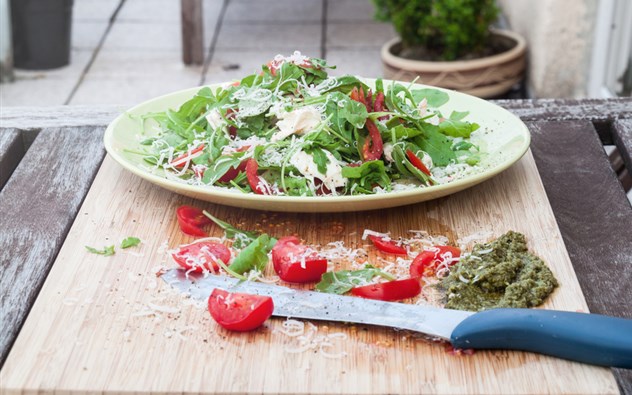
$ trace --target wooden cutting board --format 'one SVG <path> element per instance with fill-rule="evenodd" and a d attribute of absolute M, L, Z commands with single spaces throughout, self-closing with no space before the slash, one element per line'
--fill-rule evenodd
<path fill-rule="evenodd" d="M 218 327 L 203 308 L 197 307 L 162 283 L 154 274 L 162 266 L 175 267 L 164 250 L 193 240 L 179 231 L 174 212 L 180 204 L 193 204 L 245 229 L 264 228 L 276 237 L 296 233 L 309 243 L 324 243 L 342 239 L 347 245 L 360 244 L 364 228 L 404 235 L 409 229 L 424 229 L 432 235 L 446 235 L 452 242 L 473 234 L 500 235 L 511 229 L 526 234 L 531 248 L 550 265 L 561 285 L 543 307 L 571 311 L 588 311 L 530 151 L 519 163 L 495 178 L 464 192 L 434 201 L 394 209 L 333 215 L 268 213 L 218 206 L 185 198 L 159 188 L 127 172 L 107 156 L 0 375 L 2 393 L 237 393 L 619 393 L 611 370 L 528 353 L 503 351 L 477 352 L 473 355 L 451 355 L 443 344 L 426 342 L 410 333 L 374 327 L 314 322 L 315 328 L 305 324 L 314 334 L 315 348 L 296 353 L 297 340 L 282 333 L 284 319 L 274 318 L 256 332 L 240 334 L 227 332 Z M 117 244 L 126 236 L 136 236 L 144 240 L 140 247 L 117 251 L 115 256 L 103 257 L 87 253 L 84 247 Z M 346 353 L 342 358 L 329 358 L 329 353 Z M 219 237 L 223 232 L 215 228 L 210 233 Z"/>

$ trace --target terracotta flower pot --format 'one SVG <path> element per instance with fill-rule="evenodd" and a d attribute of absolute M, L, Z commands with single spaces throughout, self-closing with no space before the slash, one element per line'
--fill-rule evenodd
<path fill-rule="evenodd" d="M 513 32 L 502 30 L 494 30 L 492 34 L 497 42 L 508 50 L 491 56 L 476 59 L 459 61 L 420 61 L 403 58 L 397 56 L 401 47 L 400 40 L 396 38 L 383 45 L 381 52 L 385 78 L 394 80 L 411 81 L 419 76 L 418 82 L 425 84 L 456 90 L 480 97 L 487 98 L 497 96 L 507 92 L 511 87 L 522 79 L 526 65 L 526 40 L 521 36 Z"/>

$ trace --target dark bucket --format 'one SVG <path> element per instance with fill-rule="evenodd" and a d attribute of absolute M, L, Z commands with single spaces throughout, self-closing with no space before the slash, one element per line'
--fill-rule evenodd
<path fill-rule="evenodd" d="M 68 65 L 70 60 L 72 11 L 73 0 L 11 0 L 12 31 L 13 35 L 14 66 L 18 68 L 36 70 L 56 68 Z"/>

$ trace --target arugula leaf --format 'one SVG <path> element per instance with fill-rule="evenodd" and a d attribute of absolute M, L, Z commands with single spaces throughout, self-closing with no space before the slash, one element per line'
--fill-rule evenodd
<path fill-rule="evenodd" d="M 456 160 L 456 156 L 454 152 L 451 148 L 451 140 L 437 130 L 440 128 L 430 124 L 424 124 L 423 134 L 414 138 L 412 141 L 431 157 L 434 165 L 437 166 L 446 166 L 453 161 Z"/>
<path fill-rule="evenodd" d="M 415 137 L 424 133 L 422 130 L 405 127 L 405 126 L 400 124 L 390 129 L 391 134 L 395 137 L 395 142 L 403 139 L 407 139 Z"/>
<path fill-rule="evenodd" d="M 355 271 L 345 270 L 333 272 L 327 272 L 322 275 L 320 283 L 316 284 L 316 289 L 321 292 L 339 294 L 344 294 L 348 292 L 353 288 L 364 284 L 372 280 L 374 277 L 379 276 L 391 280 L 395 280 L 390 274 L 386 273 L 381 270 L 370 265 L 367 265 L 364 269 L 356 270 Z"/>
<path fill-rule="evenodd" d="M 425 98 L 427 101 L 429 107 L 439 107 L 449 101 L 449 95 L 442 91 L 436 89 L 428 88 L 422 89 L 414 89 L 411 93 L 416 103 L 417 104 Z"/>
<path fill-rule="evenodd" d="M 305 150 L 306 153 L 311 154 L 313 158 L 313 162 L 317 165 L 317 169 L 321 174 L 326 174 L 327 170 L 327 164 L 329 163 L 329 159 L 326 155 L 323 149 L 318 147 L 313 147 Z"/>
<path fill-rule="evenodd" d="M 126 237 L 121 243 L 121 248 L 124 249 L 131 247 L 133 247 L 139 245 L 141 241 L 139 238 L 135 237 Z"/>
<path fill-rule="evenodd" d="M 225 237 L 235 240 L 233 244 L 234 248 L 240 248 L 244 245 L 252 242 L 259 237 L 259 233 L 252 231 L 245 231 L 237 228 L 228 223 L 217 218 L 212 215 L 205 210 L 203 210 L 203 214 L 210 219 L 221 228 L 225 231 Z"/>
<path fill-rule="evenodd" d="M 326 109 L 327 115 L 332 114 L 332 122 L 336 125 L 340 125 L 340 120 L 345 120 L 355 127 L 360 128 L 364 127 L 365 122 L 368 117 L 368 113 L 364 104 L 354 101 L 346 95 L 339 92 L 334 92 L 328 95 Z M 342 132 L 344 128 L 340 129 Z"/>
<path fill-rule="evenodd" d="M 207 169 L 204 173 L 202 180 L 203 183 L 210 185 L 212 185 L 216 182 L 231 168 L 237 168 L 243 160 L 244 153 L 235 153 L 234 155 L 221 157 L 218 161 Z"/>
<path fill-rule="evenodd" d="M 449 119 L 447 119 L 439 124 L 439 128 L 442 133 L 449 136 L 456 137 L 460 137 L 469 138 L 472 132 L 473 132 L 479 128 L 479 124 L 464 121 Z"/>
<path fill-rule="evenodd" d="M 90 253 L 106 256 L 111 256 L 115 254 L 115 249 L 114 245 L 110 245 L 112 246 L 107 246 L 100 250 L 97 249 L 89 246 L 85 246 L 85 247 Z"/>
<path fill-rule="evenodd" d="M 449 119 L 456 121 L 459 121 L 466 117 L 468 114 L 469 116 L 469 111 L 465 111 L 461 112 L 457 111 L 452 111 L 452 112 L 449 117 Z"/>
<path fill-rule="evenodd" d="M 372 190 L 374 185 L 377 184 L 383 188 L 390 189 L 390 179 L 386 171 L 383 161 L 379 160 L 365 162 L 360 166 L 353 167 L 349 166 L 343 167 L 341 172 L 342 176 L 347 178 L 354 183 L 355 183 L 364 190 Z M 347 187 L 352 188 L 353 184 Z"/>
<path fill-rule="evenodd" d="M 340 92 L 344 94 L 349 94 L 354 87 L 362 87 L 365 92 L 367 92 L 369 88 L 368 86 L 355 77 L 350 75 L 344 75 L 336 78 L 336 82 L 333 86 L 327 81 L 317 87 L 322 95 L 329 92 Z"/>
<path fill-rule="evenodd" d="M 255 269 L 259 271 L 263 271 L 268 262 L 268 253 L 277 241 L 266 234 L 262 234 L 241 251 L 234 260 L 232 264 L 227 267 L 235 273 L 242 274 Z"/>

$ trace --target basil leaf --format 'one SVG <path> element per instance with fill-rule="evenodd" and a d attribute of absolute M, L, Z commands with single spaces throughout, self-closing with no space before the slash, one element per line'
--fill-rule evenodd
<path fill-rule="evenodd" d="M 100 250 L 97 249 L 89 246 L 85 246 L 85 247 L 90 253 L 106 256 L 111 256 L 115 254 L 115 249 L 114 245 L 110 245 L 112 246 L 107 246 Z"/>
<path fill-rule="evenodd" d="M 139 245 L 141 241 L 139 238 L 135 237 L 126 237 L 121 243 L 121 248 L 124 249 L 131 247 L 133 247 Z"/>
<path fill-rule="evenodd" d="M 268 253 L 272 248 L 276 242 L 276 239 L 272 238 L 266 234 L 262 234 L 239 253 L 228 268 L 238 274 L 243 274 L 252 270 L 263 271 L 268 262 Z"/>
<path fill-rule="evenodd" d="M 411 90 L 412 95 L 415 100 L 416 104 L 420 103 L 424 98 L 426 99 L 429 107 L 439 107 L 449 101 L 449 95 L 442 91 L 436 89 L 428 88 L 421 89 Z"/>
<path fill-rule="evenodd" d="M 212 215 L 205 210 L 203 210 L 203 214 L 210 219 L 217 225 L 224 230 L 226 238 L 234 239 L 233 247 L 237 248 L 241 248 L 244 244 L 248 244 L 254 241 L 259 236 L 259 232 L 249 231 L 245 231 L 237 228 L 228 223 L 217 218 Z"/>
<path fill-rule="evenodd" d="M 356 270 L 355 271 L 345 270 L 333 272 L 327 272 L 322 275 L 320 283 L 316 284 L 316 289 L 321 292 L 339 294 L 344 294 L 348 292 L 353 288 L 357 286 L 363 285 L 370 281 L 377 276 L 382 276 L 391 279 L 393 278 L 381 270 L 370 265 L 367 265 L 364 269 Z"/>

